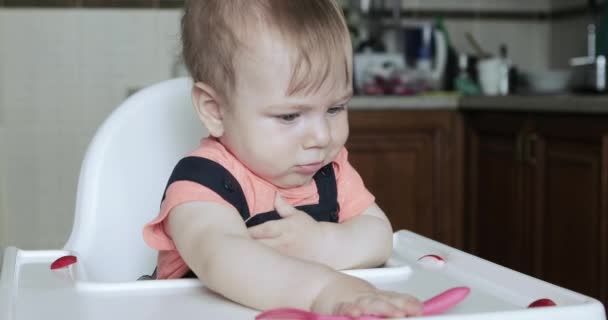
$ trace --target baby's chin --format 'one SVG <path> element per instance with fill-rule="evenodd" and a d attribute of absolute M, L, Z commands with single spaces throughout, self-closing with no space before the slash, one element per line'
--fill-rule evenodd
<path fill-rule="evenodd" d="M 308 175 L 304 176 L 299 174 L 292 174 L 279 180 L 275 180 L 271 181 L 275 186 L 281 189 L 291 189 L 305 186 L 313 182 L 313 175 L 308 176 Z"/>

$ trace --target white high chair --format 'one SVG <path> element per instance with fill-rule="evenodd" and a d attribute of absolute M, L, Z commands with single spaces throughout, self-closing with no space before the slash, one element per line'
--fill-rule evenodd
<path fill-rule="evenodd" d="M 165 185 L 175 163 L 196 145 L 207 132 L 199 122 L 191 105 L 191 80 L 182 78 L 167 81 L 151 86 L 133 95 L 117 108 L 99 129 L 90 145 L 83 162 L 78 186 L 75 219 L 71 235 L 63 250 L 22 250 L 12 247 L 5 249 L 0 277 L 0 320 L 60 319 L 65 320 L 106 320 L 110 318 L 135 320 L 198 319 L 253 319 L 259 312 L 231 302 L 206 289 L 199 279 L 136 281 L 141 275 L 151 273 L 156 264 L 156 252 L 145 245 L 142 236 L 142 226 L 157 214 Z M 410 232 L 402 230 L 395 233 L 393 239 L 393 253 L 385 268 L 343 271 L 348 274 L 365 279 L 383 289 L 410 293 L 424 300 L 451 287 L 466 286 L 471 289 L 470 297 L 440 317 L 447 320 L 572 320 L 576 319 L 606 320 L 604 308 L 597 300 L 516 272 Z M 77 262 L 61 269 L 51 270 L 52 261 L 67 255 L 76 256 Z M 529 303 L 544 298 L 552 299 L 558 306 L 528 309 Z"/>
<path fill-rule="evenodd" d="M 198 140 L 207 135 L 192 106 L 191 93 L 192 81 L 188 78 L 177 78 L 148 87 L 132 95 L 111 114 L 98 130 L 85 155 L 79 178 L 74 222 L 71 235 L 64 248 L 78 253 L 88 281 L 132 281 L 144 274 L 151 274 L 156 264 L 156 252 L 144 243 L 141 230 L 144 224 L 154 218 L 158 212 L 163 191 L 172 169 L 179 159 L 198 146 Z"/>

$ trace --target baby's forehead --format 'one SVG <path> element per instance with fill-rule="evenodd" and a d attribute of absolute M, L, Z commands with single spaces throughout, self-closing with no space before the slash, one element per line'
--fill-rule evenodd
<path fill-rule="evenodd" d="M 242 62 L 250 64 L 261 63 L 288 63 L 290 59 L 284 60 L 296 50 L 295 46 L 290 41 L 286 41 L 281 34 L 275 31 L 267 30 L 263 32 L 251 32 L 251 35 L 243 39 L 240 39 L 235 58 L 238 62 Z"/>
<path fill-rule="evenodd" d="M 242 46 L 235 55 L 234 65 L 237 82 L 262 80 L 266 77 L 271 77 L 304 89 L 318 89 L 326 82 L 343 82 L 345 86 L 350 84 L 350 52 L 345 48 L 337 48 L 328 53 L 317 50 L 306 50 L 292 41 L 287 40 L 277 32 L 265 32 L 243 41 Z"/>

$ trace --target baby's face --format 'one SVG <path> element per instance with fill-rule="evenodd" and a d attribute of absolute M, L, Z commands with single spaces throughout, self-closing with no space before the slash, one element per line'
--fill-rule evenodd
<path fill-rule="evenodd" d="M 259 176 L 281 188 L 289 188 L 301 186 L 310 182 L 314 174 L 322 167 L 332 161 L 344 145 L 348 136 L 347 104 L 352 96 L 352 87 L 344 83 L 344 70 L 340 67 L 318 91 L 310 94 L 287 95 L 292 71 L 288 51 L 280 42 L 267 36 L 260 39 L 246 56 L 242 56 L 236 61 L 237 78 L 236 91 L 231 97 L 232 105 L 224 110 L 224 135 L 220 138 L 224 145 L 251 170 Z M 333 81 L 332 76 L 340 78 Z"/>

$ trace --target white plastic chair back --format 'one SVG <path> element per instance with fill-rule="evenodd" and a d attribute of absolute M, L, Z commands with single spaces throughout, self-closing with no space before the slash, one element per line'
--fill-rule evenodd
<path fill-rule="evenodd" d="M 208 133 L 199 121 L 192 106 L 191 97 L 192 82 L 188 77 L 164 81 L 141 90 L 124 101 L 99 128 L 87 150 L 80 173 L 78 185 L 74 222 L 71 235 L 64 248 L 75 251 L 79 258 L 79 265 L 83 265 L 87 281 L 112 282 L 132 281 L 144 274 L 151 274 L 156 264 L 156 252 L 145 244 L 142 237 L 142 226 L 157 215 L 164 188 L 175 164 L 191 150 L 198 146 L 200 139 Z"/>

